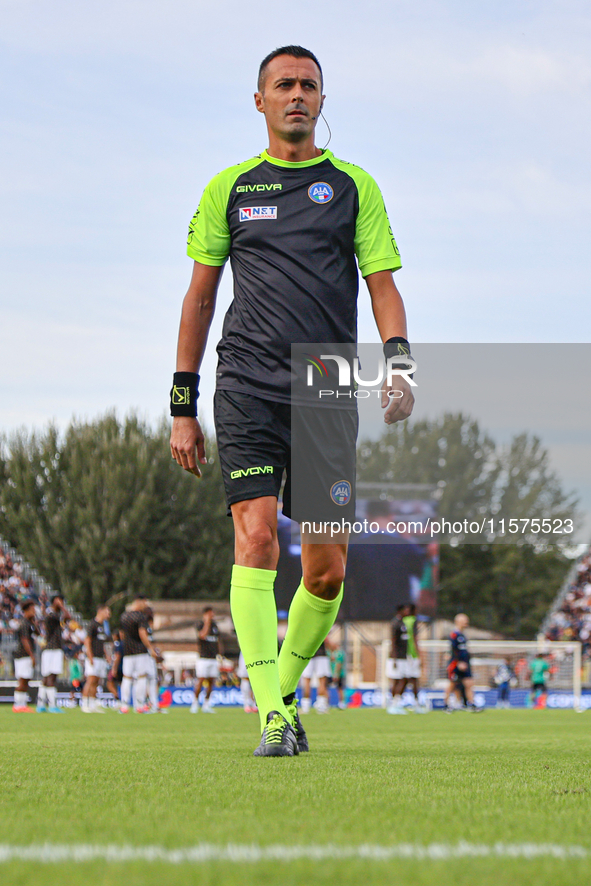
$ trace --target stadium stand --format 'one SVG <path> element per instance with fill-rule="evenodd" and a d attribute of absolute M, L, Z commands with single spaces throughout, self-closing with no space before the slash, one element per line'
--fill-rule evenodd
<path fill-rule="evenodd" d="M 591 656 L 591 545 L 576 562 L 570 572 L 543 625 L 543 632 L 547 640 L 556 641 L 579 640 L 582 644 L 583 658 L 588 660 Z"/>
<path fill-rule="evenodd" d="M 0 536 L 0 677 L 8 678 L 13 676 L 12 655 L 15 645 L 14 631 L 18 626 L 18 620 L 21 614 L 20 604 L 26 598 L 33 598 L 36 603 L 36 621 L 41 626 L 43 614 L 49 602 L 54 590 L 24 558 Z M 69 607 L 74 620 L 75 628 L 70 628 L 64 639 L 65 650 L 80 648 L 79 629 L 83 619 Z"/>
<path fill-rule="evenodd" d="M 47 591 L 48 587 L 29 566 L 4 540 L 0 538 L 0 674 L 4 676 L 12 675 L 12 653 L 14 646 L 13 630 L 18 627 L 18 620 L 21 613 L 20 604 L 24 598 L 31 597 L 39 603 L 39 615 L 43 606 L 47 601 Z"/>

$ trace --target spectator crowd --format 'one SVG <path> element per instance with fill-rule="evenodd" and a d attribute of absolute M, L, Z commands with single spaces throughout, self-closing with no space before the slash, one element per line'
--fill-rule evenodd
<path fill-rule="evenodd" d="M 591 656 L 591 546 L 577 563 L 574 580 L 569 587 L 559 607 L 550 617 L 549 624 L 546 631 L 546 638 L 551 641 L 562 641 L 579 640 L 583 645 L 583 655 L 587 657 Z"/>
<path fill-rule="evenodd" d="M 39 615 L 48 602 L 45 592 L 39 592 L 23 576 L 23 568 L 20 562 L 13 562 L 11 556 L 4 548 L 0 547 L 0 633 L 15 630 L 18 626 L 18 620 L 21 615 L 20 603 L 26 598 L 33 598 L 39 605 Z"/>
<path fill-rule="evenodd" d="M 6 665 L 10 664 L 10 653 L 14 632 L 18 629 L 22 611 L 21 604 L 26 599 L 33 600 L 35 604 L 35 622 L 38 635 L 43 636 L 43 616 L 50 602 L 44 584 L 38 587 L 25 575 L 29 572 L 17 558 L 15 561 L 5 546 L 0 546 L 0 670 Z M 63 646 L 67 659 L 74 658 L 82 649 L 85 633 L 80 624 L 76 620 L 71 620 L 64 626 L 63 639 Z"/>

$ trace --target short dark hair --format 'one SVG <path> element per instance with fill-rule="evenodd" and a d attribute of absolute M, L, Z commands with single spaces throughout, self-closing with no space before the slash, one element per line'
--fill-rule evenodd
<path fill-rule="evenodd" d="M 35 602 L 34 600 L 30 598 L 25 598 L 21 603 L 21 610 L 23 613 L 27 611 L 30 607 L 35 606 Z"/>
<path fill-rule="evenodd" d="M 269 63 L 275 58 L 282 55 L 286 55 L 296 58 L 309 58 L 316 64 L 320 72 L 321 86 L 321 92 L 323 88 L 323 74 L 321 66 L 316 56 L 310 50 L 298 45 L 289 45 L 278 48 L 266 56 L 261 63 L 259 69 L 257 87 L 259 92 L 263 91 L 266 69 Z"/>
<path fill-rule="evenodd" d="M 60 599 L 58 600 L 64 601 L 63 595 L 59 593 L 58 593 L 51 595 L 51 601 L 52 605 L 56 600 Z"/>
<path fill-rule="evenodd" d="M 214 611 L 212 606 L 210 604 L 203 609 L 203 613 L 209 612 L 209 611 L 213 612 Z"/>

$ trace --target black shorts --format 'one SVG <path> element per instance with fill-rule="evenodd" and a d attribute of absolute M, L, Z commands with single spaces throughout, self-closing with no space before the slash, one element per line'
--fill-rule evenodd
<path fill-rule="evenodd" d="M 470 664 L 466 663 L 467 667 L 460 671 L 457 666 L 457 662 L 452 662 L 448 668 L 448 677 L 453 682 L 461 682 L 466 679 L 472 679 L 472 673 Z"/>
<path fill-rule="evenodd" d="M 296 521 L 354 521 L 355 499 L 356 440 L 358 425 L 357 412 L 352 410 L 293 406 L 234 391 L 217 390 L 214 399 L 214 416 L 218 450 L 228 508 L 236 502 L 267 496 L 279 497 L 285 471 L 286 477 L 282 498 L 284 515 Z"/>
<path fill-rule="evenodd" d="M 545 683 L 541 683 L 540 682 L 536 683 L 532 683 L 531 686 L 531 691 L 535 692 L 538 691 L 545 692 L 547 687 Z"/>

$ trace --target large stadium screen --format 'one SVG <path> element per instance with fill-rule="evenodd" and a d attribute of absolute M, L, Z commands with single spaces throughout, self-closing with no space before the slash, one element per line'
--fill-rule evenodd
<path fill-rule="evenodd" d="M 349 548 L 344 600 L 339 615 L 340 620 L 369 621 L 391 620 L 399 603 L 415 602 L 418 613 L 433 618 L 436 610 L 439 558 L 439 545 L 424 537 L 421 531 L 428 519 L 436 516 L 436 502 L 431 500 L 394 500 L 386 501 L 361 498 L 356 503 L 356 519 L 362 523 L 366 521 L 373 523 L 374 532 L 358 533 Z M 301 579 L 301 546 L 297 526 L 279 512 L 278 517 L 278 532 L 280 551 L 277 580 L 275 586 L 278 609 L 284 611 L 288 609 L 295 590 Z M 400 531 L 381 534 L 375 531 L 375 525 L 394 521 Z"/>

